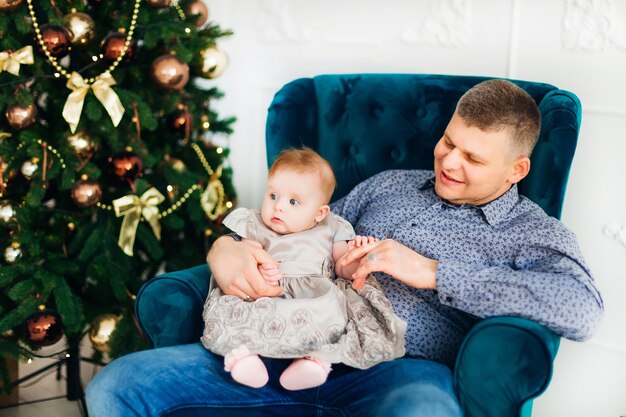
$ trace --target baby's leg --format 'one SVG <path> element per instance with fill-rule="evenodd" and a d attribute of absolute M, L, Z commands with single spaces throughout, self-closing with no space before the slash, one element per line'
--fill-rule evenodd
<path fill-rule="evenodd" d="M 282 373 L 280 379 L 280 383 L 286 390 L 299 390 L 313 388 L 322 385 L 326 380 L 328 375 L 331 370 L 331 364 L 327 362 L 311 357 L 305 357 L 293 361 Z"/>
<path fill-rule="evenodd" d="M 255 388 L 263 387 L 268 381 L 269 377 L 265 366 L 258 355 L 251 353 L 246 346 L 243 345 L 234 349 L 224 356 L 224 369 L 228 372 L 230 372 L 233 379 L 241 384 Z"/>

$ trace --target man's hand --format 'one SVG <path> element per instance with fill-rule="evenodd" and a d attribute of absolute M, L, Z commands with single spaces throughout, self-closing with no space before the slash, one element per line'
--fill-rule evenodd
<path fill-rule="evenodd" d="M 358 290 L 362 287 L 368 274 L 374 272 L 383 272 L 399 280 L 412 287 L 424 289 L 436 289 L 436 279 L 437 261 L 430 259 L 391 239 L 387 239 L 376 243 L 368 243 L 353 249 L 341 260 L 345 266 L 360 259 L 359 266 L 352 276 L 354 280 L 353 287 Z"/>
<path fill-rule="evenodd" d="M 283 290 L 277 283 L 275 270 L 265 276 L 269 282 L 264 279 L 264 275 L 259 270 L 260 266 L 276 265 L 275 261 L 268 253 L 264 251 L 258 243 L 248 240 L 237 242 L 229 236 L 224 236 L 217 239 L 213 244 L 207 256 L 207 261 L 216 282 L 225 294 L 233 295 L 245 300 L 254 300 L 261 297 L 271 297 L 280 295 Z"/>

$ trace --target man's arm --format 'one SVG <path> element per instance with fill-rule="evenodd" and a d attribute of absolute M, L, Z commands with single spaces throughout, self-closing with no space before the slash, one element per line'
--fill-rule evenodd
<path fill-rule="evenodd" d="M 589 270 L 583 260 L 573 235 L 562 228 L 555 228 L 552 233 L 557 237 L 551 242 L 542 241 L 541 236 L 528 238 L 520 250 L 513 265 L 504 264 L 495 266 L 466 263 L 449 259 L 437 260 L 429 259 L 393 240 L 385 240 L 372 247 L 356 248 L 347 255 L 344 262 L 348 263 L 362 257 L 359 267 L 353 276 L 355 280 L 364 279 L 367 274 L 373 272 L 383 272 L 415 288 L 436 290 L 441 303 L 479 317 L 506 316 L 515 316 L 527 318 L 544 325 L 563 337 L 574 340 L 585 340 L 594 333 L 603 314 L 603 301 L 595 286 Z"/>
<path fill-rule="evenodd" d="M 273 258 L 257 245 L 250 241 L 236 241 L 230 236 L 222 236 L 214 242 L 207 256 L 207 261 L 211 270 L 213 279 L 225 294 L 232 295 L 245 299 L 249 296 L 253 299 L 276 296 L 282 293 L 282 287 L 272 285 L 264 280 L 259 271 L 259 265 L 266 264 L 275 264 Z"/>
<path fill-rule="evenodd" d="M 439 298 L 442 303 L 480 317 L 486 317 L 507 315 L 528 318 L 549 328 L 558 334 L 569 339 L 582 341 L 588 338 L 595 332 L 602 317 L 604 308 L 602 299 L 595 286 L 589 271 L 579 256 L 539 245 L 526 245 L 520 253 L 517 261 L 514 265 L 482 266 L 447 260 L 440 261 L 437 270 L 437 286 Z"/>

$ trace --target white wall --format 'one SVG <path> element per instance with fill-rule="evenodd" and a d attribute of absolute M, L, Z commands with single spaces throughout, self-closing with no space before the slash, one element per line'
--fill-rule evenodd
<path fill-rule="evenodd" d="M 554 378 L 548 390 L 535 404 L 534 417 L 613 417 L 626 415 L 626 247 L 605 233 L 606 226 L 612 224 L 614 229 L 626 224 L 626 176 L 624 160 L 626 147 L 626 0 L 386 0 L 206 0 L 211 18 L 225 28 L 234 29 L 235 36 L 217 45 L 230 56 L 230 66 L 221 77 L 205 84 L 219 86 L 227 95 L 216 106 L 221 115 L 237 115 L 236 132 L 230 137 L 231 159 L 241 206 L 259 205 L 266 175 L 264 137 L 266 111 L 274 93 L 287 82 L 299 77 L 328 73 L 387 72 L 432 73 L 496 76 L 547 82 L 576 93 L 583 103 L 583 125 L 570 179 L 563 217 L 563 222 L 575 232 L 605 300 L 606 315 L 597 335 L 586 343 L 575 343 L 564 340 L 556 361 Z"/>

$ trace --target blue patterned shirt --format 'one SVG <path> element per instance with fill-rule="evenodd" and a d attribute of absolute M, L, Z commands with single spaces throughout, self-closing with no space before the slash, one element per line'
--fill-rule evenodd
<path fill-rule="evenodd" d="M 408 322 L 406 341 L 407 354 L 453 365 L 461 342 L 474 323 L 480 318 L 505 315 L 528 318 L 546 326 L 558 334 L 573 340 L 584 340 L 595 331 L 603 312 L 603 302 L 580 252 L 575 236 L 558 220 L 549 216 L 537 205 L 518 193 L 516 185 L 499 198 L 482 206 L 452 205 L 435 194 L 432 171 L 412 170 L 394 170 L 383 172 L 364 181 L 345 197 L 332 204 L 332 210 L 352 223 L 357 234 L 374 236 L 380 239 L 392 239 L 437 262 L 437 291 L 412 288 L 384 273 L 374 274 L 400 317 Z"/>

